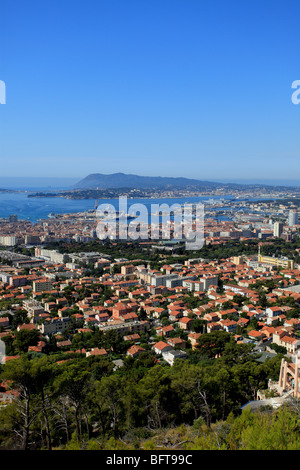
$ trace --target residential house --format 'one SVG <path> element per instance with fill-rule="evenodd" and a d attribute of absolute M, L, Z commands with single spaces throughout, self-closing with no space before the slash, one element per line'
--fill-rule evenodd
<path fill-rule="evenodd" d="M 270 307 L 266 308 L 266 313 L 267 317 L 271 318 L 276 317 L 278 317 L 282 312 L 280 307 L 274 306 L 275 307 Z"/>
<path fill-rule="evenodd" d="M 163 352 L 162 357 L 163 355 L 163 359 L 167 362 L 172 366 L 173 366 L 176 359 L 186 359 L 187 357 L 187 353 L 183 351 L 179 350 L 168 350 L 170 351 Z"/>
<path fill-rule="evenodd" d="M 252 330 L 248 332 L 248 334 L 249 338 L 256 341 L 261 341 L 266 337 L 263 331 Z"/>
<path fill-rule="evenodd" d="M 161 354 L 164 352 L 169 351 L 172 349 L 173 349 L 172 346 L 167 343 L 163 341 L 160 341 L 156 343 L 152 346 L 152 348 L 156 354 L 160 355 Z"/>
<path fill-rule="evenodd" d="M 185 348 L 186 346 L 186 341 L 183 339 L 179 337 L 175 337 L 173 338 L 169 338 L 167 339 L 167 343 L 173 347 L 173 348 L 178 347 Z"/>
<path fill-rule="evenodd" d="M 227 319 L 221 319 L 219 322 L 224 330 L 229 333 L 234 333 L 236 330 L 238 323 L 235 321 Z"/>
<path fill-rule="evenodd" d="M 156 334 L 160 336 L 162 336 L 169 337 L 170 335 L 174 330 L 174 329 L 173 325 L 166 325 L 168 326 L 161 327 L 157 327 L 156 330 Z"/>
<path fill-rule="evenodd" d="M 101 356 L 105 357 L 109 354 L 107 352 L 104 348 L 100 348 L 96 347 L 94 348 L 92 348 L 91 351 L 87 351 L 86 353 L 86 357 L 93 356 Z"/>
<path fill-rule="evenodd" d="M 203 334 L 199 333 L 189 333 L 188 335 L 188 339 L 190 342 L 192 346 L 192 349 L 195 349 L 197 347 L 199 338 Z"/>
<path fill-rule="evenodd" d="M 213 331 L 222 329 L 221 325 L 219 324 L 221 323 L 215 322 L 209 322 L 211 323 L 207 323 L 207 333 L 209 333 Z"/>
<path fill-rule="evenodd" d="M 187 317 L 180 318 L 178 324 L 181 329 L 186 330 L 190 330 L 193 323 L 193 320 Z"/>
<path fill-rule="evenodd" d="M 145 352 L 145 349 L 138 345 L 133 345 L 128 349 L 126 354 L 130 356 L 135 358 L 139 356 L 141 353 Z"/>

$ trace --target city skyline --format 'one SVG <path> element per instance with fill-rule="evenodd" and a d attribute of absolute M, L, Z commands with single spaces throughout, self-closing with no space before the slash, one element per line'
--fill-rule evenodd
<path fill-rule="evenodd" d="M 188 2 L 174 1 L 143 3 L 133 0 L 128 2 L 88 1 L 39 3 L 35 0 L 25 3 L 18 0 L 12 5 L 5 1 L 3 12 L 3 27 L 0 33 L 1 80 L 6 84 L 6 104 L 0 106 L 0 151 L 3 177 L 69 177 L 76 179 L 97 172 L 108 174 L 118 172 L 155 176 L 181 176 L 211 181 L 261 180 L 265 181 L 294 180 L 300 169 L 299 148 L 299 129 L 300 107 L 292 103 L 292 83 L 300 77 L 299 67 L 296 60 L 299 42 L 299 31 L 296 15 L 297 1 L 229 2 L 214 1 L 209 4 L 192 0 Z"/>

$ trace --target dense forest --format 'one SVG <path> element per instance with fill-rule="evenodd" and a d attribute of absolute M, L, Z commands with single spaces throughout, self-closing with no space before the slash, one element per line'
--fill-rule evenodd
<path fill-rule="evenodd" d="M 212 449 L 241 449 L 256 446 L 255 433 L 264 428 L 265 440 L 256 444 L 262 447 L 274 446 L 275 440 L 268 440 L 269 430 L 286 434 L 279 448 L 293 448 L 298 442 L 298 416 L 296 411 L 291 409 L 274 412 L 270 410 L 261 411 L 257 414 L 241 412 L 241 406 L 255 399 L 258 389 L 266 389 L 269 379 L 278 380 L 281 354 L 261 363 L 252 345 L 238 344 L 228 335 L 221 331 L 202 335 L 198 350 L 190 350 L 186 360 L 177 359 L 172 367 L 148 350 L 137 358 L 125 356 L 121 367 L 117 367 L 111 357 L 86 356 L 75 352 L 51 352 L 47 354 L 32 352 L 21 353 L 18 359 L 10 360 L 2 367 L 0 378 L 20 393 L 12 403 L 0 410 L 0 449 L 144 449 L 167 448 Z M 243 439 L 241 431 L 247 435 Z"/>

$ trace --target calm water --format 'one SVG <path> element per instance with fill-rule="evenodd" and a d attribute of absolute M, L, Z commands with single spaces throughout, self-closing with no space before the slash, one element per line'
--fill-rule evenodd
<path fill-rule="evenodd" d="M 41 219 L 47 219 L 50 212 L 57 214 L 68 213 L 73 213 L 88 210 L 93 210 L 95 207 L 95 199 L 85 200 L 73 200 L 69 199 L 52 197 L 38 198 L 27 198 L 28 193 L 0 193 L 0 218 L 6 218 L 12 214 L 16 214 L 19 219 L 26 219 L 35 222 Z M 160 204 L 165 203 L 170 205 L 175 204 L 184 204 L 185 202 L 194 203 L 206 201 L 211 198 L 207 196 L 203 197 L 199 197 L 163 199 L 128 199 L 127 202 L 128 211 L 132 205 L 136 203 L 144 204 L 150 213 L 151 204 Z M 98 200 L 98 204 L 112 204 L 119 211 L 119 199 L 104 199 Z M 230 196 L 225 196 L 221 198 L 231 200 Z M 217 196 L 212 199 L 220 199 Z"/>

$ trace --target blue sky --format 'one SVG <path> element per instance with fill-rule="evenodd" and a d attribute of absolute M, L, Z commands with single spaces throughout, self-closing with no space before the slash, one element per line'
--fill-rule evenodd
<path fill-rule="evenodd" d="M 1 176 L 36 176 L 81 178 L 91 173 L 110 173 L 119 172 L 158 176 L 181 176 L 211 180 L 300 180 L 300 106 L 291 102 L 291 83 L 300 78 L 299 56 L 300 52 L 299 2 L 292 0 L 279 1 L 273 0 L 84 0 L 3 0 L 1 4 L 0 59 L 0 79 L 6 82 L 6 105 L 0 105 L 0 148 Z"/>

